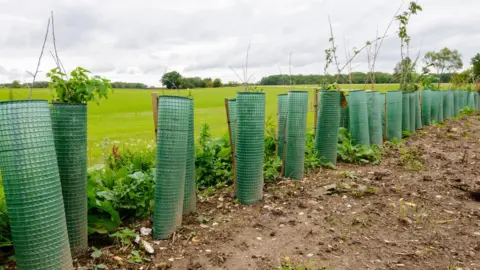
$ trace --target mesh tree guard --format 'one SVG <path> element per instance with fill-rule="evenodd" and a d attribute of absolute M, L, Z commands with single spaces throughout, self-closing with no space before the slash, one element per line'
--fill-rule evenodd
<path fill-rule="evenodd" d="M 422 127 L 422 114 L 420 102 L 420 95 L 419 91 L 416 91 L 415 94 L 415 117 L 416 115 L 415 122 L 416 126 L 415 124 L 416 129 L 421 129 Z"/>
<path fill-rule="evenodd" d="M 341 93 L 334 91 L 320 91 L 320 104 L 318 112 L 316 129 L 317 128 L 315 143 L 315 147 L 318 156 L 325 164 L 330 163 L 336 166 L 337 160 L 338 131 L 340 124 L 341 104 Z"/>
<path fill-rule="evenodd" d="M 12 235 L 15 251 L 15 256 L 18 269 L 46 269 L 69 269 L 73 268 L 68 236 L 61 184 L 57 162 L 49 105 L 47 101 L 35 100 L 17 101 L 0 102 L 0 165 Z"/>
<path fill-rule="evenodd" d="M 409 114 L 410 118 L 409 122 L 410 124 L 410 128 L 409 130 L 411 134 L 415 133 L 416 127 L 416 115 L 415 94 L 413 91 L 412 93 L 408 93 L 409 101 L 409 106 L 410 112 Z"/>
<path fill-rule="evenodd" d="M 366 95 L 365 91 L 361 90 L 357 90 L 349 92 L 349 126 L 353 141 L 357 144 L 366 145 L 370 145 L 367 104 Z"/>
<path fill-rule="evenodd" d="M 236 194 L 238 199 L 241 204 L 252 204 L 262 199 L 263 183 L 264 142 L 265 100 L 265 94 L 258 92 L 239 92 L 237 95 L 237 138 L 236 153 L 237 157 L 236 161 L 237 169 L 237 183 Z"/>
<path fill-rule="evenodd" d="M 306 134 L 306 126 L 308 107 L 308 91 L 290 91 L 288 95 L 288 106 L 287 129 L 287 143 L 285 169 L 285 177 L 297 180 L 301 180 L 303 178 L 304 170 L 305 146 Z M 336 130 L 338 130 L 338 121 Z"/>
<path fill-rule="evenodd" d="M 402 139 L 402 91 L 388 91 L 386 94 L 386 137 L 388 141 L 392 141 L 396 139 Z"/>
<path fill-rule="evenodd" d="M 404 92 L 403 94 L 402 92 L 402 131 L 410 131 L 410 109 L 409 94 Z"/>
<path fill-rule="evenodd" d="M 287 123 L 288 111 L 288 94 L 281 94 L 279 95 L 278 96 L 278 106 L 277 129 L 278 158 L 283 159 L 284 155 L 284 148 L 286 141 L 285 135 Z"/>
<path fill-rule="evenodd" d="M 184 198 L 187 154 L 189 131 L 189 121 L 192 102 L 190 98 L 174 96 L 160 96 L 158 99 L 158 124 L 157 147 L 156 174 L 155 196 L 154 194 L 155 205 L 153 221 L 154 225 L 154 237 L 158 239 L 167 239 L 176 228 L 181 225 Z"/>
<path fill-rule="evenodd" d="M 187 153 L 186 161 L 185 184 L 184 190 L 183 211 L 183 215 L 184 215 L 196 212 L 196 192 L 195 169 L 195 156 L 194 133 L 194 102 L 191 98 L 188 110 L 189 110 L 188 121 L 188 130 Z M 229 108 L 230 111 L 230 105 Z"/>
<path fill-rule="evenodd" d="M 382 105 L 380 93 L 377 91 L 371 91 L 366 93 L 367 100 L 368 116 L 369 131 L 370 139 L 370 144 L 383 145 L 382 128 Z"/>
<path fill-rule="evenodd" d="M 87 108 L 86 104 L 53 103 L 51 109 L 52 125 L 61 183 L 70 247 L 73 254 L 77 254 L 88 249 L 88 217 L 87 213 L 88 209 L 87 202 Z"/>
<path fill-rule="evenodd" d="M 431 90 L 423 89 L 421 95 L 422 93 L 422 121 L 423 125 L 428 126 L 431 124 L 431 112 L 432 96 L 432 92 Z"/>

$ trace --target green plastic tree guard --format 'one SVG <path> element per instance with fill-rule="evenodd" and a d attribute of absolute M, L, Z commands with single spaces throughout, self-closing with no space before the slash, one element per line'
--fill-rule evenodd
<path fill-rule="evenodd" d="M 409 104 L 410 114 L 409 112 L 410 119 L 409 121 L 410 125 L 410 129 L 409 130 L 411 134 L 414 134 L 416 129 L 416 113 L 415 96 L 415 92 L 412 92 L 408 94 L 409 98 Z"/>
<path fill-rule="evenodd" d="M 402 131 L 410 131 L 410 104 L 409 93 L 404 93 L 406 92 L 402 93 Z"/>
<path fill-rule="evenodd" d="M 233 145 L 233 149 L 235 149 L 236 132 L 237 114 L 236 99 L 234 98 L 229 98 L 228 101 L 228 107 L 229 117 L 228 121 L 230 121 L 231 135 L 232 136 L 231 140 Z"/>
<path fill-rule="evenodd" d="M 420 100 L 420 93 L 421 92 L 417 91 L 415 93 L 415 117 L 416 115 L 415 122 L 415 127 L 416 129 L 420 129 L 423 127 L 422 124 L 422 114 Z"/>
<path fill-rule="evenodd" d="M 174 96 L 159 96 L 158 101 L 158 121 L 156 165 L 156 179 L 154 199 L 155 203 L 153 222 L 154 238 L 161 239 L 167 239 L 176 228 L 181 225 L 184 197 L 189 128 L 189 121 L 192 102 L 190 98 Z"/>
<path fill-rule="evenodd" d="M 288 94 L 281 94 L 279 95 L 278 96 L 278 112 L 277 123 L 278 153 L 278 158 L 279 156 L 282 160 L 284 156 L 284 147 L 286 142 L 285 140 L 288 112 Z"/>
<path fill-rule="evenodd" d="M 366 93 L 367 100 L 368 118 L 370 141 L 371 144 L 381 145 L 383 144 L 382 129 L 382 105 L 380 93 L 377 91 L 370 91 Z"/>
<path fill-rule="evenodd" d="M 297 180 L 303 179 L 304 169 L 305 148 L 307 115 L 308 111 L 308 91 L 290 91 L 288 95 L 288 106 L 287 129 L 287 142 L 285 166 L 285 177 Z M 338 123 L 336 129 L 338 130 Z"/>
<path fill-rule="evenodd" d="M 453 92 L 454 100 L 454 116 L 458 116 L 460 111 L 460 91 L 456 90 L 455 90 L 451 92 Z"/>
<path fill-rule="evenodd" d="M 443 122 L 443 91 L 437 91 L 438 107 L 438 114 L 437 119 L 438 117 L 438 122 Z"/>
<path fill-rule="evenodd" d="M 468 106 L 468 91 L 464 90 L 462 90 L 463 98 L 463 104 L 462 109 L 467 106 Z"/>
<path fill-rule="evenodd" d="M 438 113 L 439 115 L 439 105 L 440 101 L 439 96 L 439 91 L 432 91 L 431 108 L 431 121 L 439 122 Z"/>
<path fill-rule="evenodd" d="M 446 120 L 450 118 L 450 112 L 451 110 L 449 100 L 449 91 L 442 91 L 443 99 L 443 119 Z"/>
<path fill-rule="evenodd" d="M 433 91 L 427 89 L 423 89 L 421 95 L 422 93 L 422 122 L 424 126 L 429 126 L 431 123 L 431 113 L 432 95 Z"/>
<path fill-rule="evenodd" d="M 455 117 L 455 113 L 454 102 L 455 102 L 454 95 L 454 91 L 450 90 L 448 91 L 449 95 L 450 111 L 450 117 L 451 119 L 454 115 Z"/>
<path fill-rule="evenodd" d="M 236 196 L 241 204 L 252 204 L 258 201 L 262 198 L 263 184 L 264 143 L 265 99 L 265 94 L 260 92 L 239 92 L 237 95 L 237 143 L 236 150 L 237 179 Z"/>
<path fill-rule="evenodd" d="M 475 93 L 473 92 L 468 92 L 468 106 L 470 109 L 474 109 L 476 108 L 475 103 Z"/>
<path fill-rule="evenodd" d="M 382 128 L 382 138 L 386 136 L 385 131 L 385 118 L 386 114 L 385 113 L 386 99 L 386 95 L 385 93 L 381 93 L 380 96 L 381 112 L 382 112 L 381 116 Z"/>
<path fill-rule="evenodd" d="M 0 102 L 0 168 L 2 172 L 2 177 L 15 254 L 17 269 L 28 270 L 72 269 L 73 268 L 68 236 L 61 184 L 57 160 L 49 105 L 47 101 L 37 100 L 13 101 Z"/>
<path fill-rule="evenodd" d="M 189 101 L 188 113 L 189 111 L 188 120 L 188 131 L 187 152 L 186 161 L 185 184 L 184 190 L 183 211 L 183 215 L 194 213 L 196 212 L 196 192 L 195 169 L 195 156 L 194 133 L 194 102 L 192 98 Z M 230 109 L 230 100 L 229 103 L 229 111 Z"/>
<path fill-rule="evenodd" d="M 54 138 L 60 176 L 70 246 L 72 254 L 78 254 L 88 249 L 88 217 L 87 213 L 88 209 L 87 202 L 87 104 L 80 104 L 53 103 L 51 107 L 51 115 Z"/>
<path fill-rule="evenodd" d="M 337 160 L 338 128 L 339 127 L 341 106 L 341 93 L 334 91 L 320 91 L 320 104 L 317 117 L 317 127 L 315 142 L 315 148 L 320 159 L 325 163 L 330 163 L 336 166 Z"/>
<path fill-rule="evenodd" d="M 365 91 L 361 90 L 357 90 L 353 91 L 350 91 L 349 96 L 350 96 L 349 107 L 349 124 L 350 132 L 352 136 L 354 143 L 364 145 L 370 145 L 368 118 L 368 113 L 366 95 Z"/>
<path fill-rule="evenodd" d="M 476 102 L 476 110 L 479 110 L 480 108 L 480 94 L 477 92 L 475 92 Z"/>
<path fill-rule="evenodd" d="M 402 91 L 388 91 L 386 94 L 386 137 L 388 141 L 392 141 L 396 139 L 402 139 Z"/>

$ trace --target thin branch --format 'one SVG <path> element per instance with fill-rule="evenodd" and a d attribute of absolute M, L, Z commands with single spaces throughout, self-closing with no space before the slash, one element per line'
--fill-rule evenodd
<path fill-rule="evenodd" d="M 43 44 L 41 50 L 40 55 L 38 59 L 37 65 L 35 73 L 30 72 L 26 71 L 33 77 L 32 79 L 32 83 L 31 88 L 27 83 L 27 87 L 29 88 L 29 94 L 28 99 L 30 100 L 31 98 L 34 85 L 36 78 L 38 74 L 41 61 L 44 51 L 46 42 L 48 38 L 49 29 L 50 29 L 51 18 L 48 19 L 46 34 L 45 35 Z"/>
<path fill-rule="evenodd" d="M 329 26 L 330 28 L 331 38 L 330 40 L 332 44 L 333 54 L 334 60 L 337 68 L 337 72 L 340 73 L 339 64 L 337 60 L 336 53 L 335 38 L 334 39 L 333 29 L 330 18 L 330 16 L 328 16 Z"/>
<path fill-rule="evenodd" d="M 282 85 L 284 85 L 284 78 L 282 70 L 281 70 L 279 65 L 277 63 L 277 67 L 280 73 L 282 81 Z"/>
<path fill-rule="evenodd" d="M 241 82 L 244 81 L 236 71 L 229 65 L 229 68 L 234 72 Z"/>

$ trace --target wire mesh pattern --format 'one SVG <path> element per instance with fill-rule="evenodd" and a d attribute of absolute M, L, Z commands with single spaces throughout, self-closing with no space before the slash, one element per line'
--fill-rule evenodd
<path fill-rule="evenodd" d="M 188 113 L 189 111 L 188 120 L 188 130 L 187 153 L 186 161 L 185 184 L 184 190 L 183 211 L 183 215 L 184 215 L 196 212 L 196 192 L 195 169 L 195 157 L 194 134 L 194 102 L 192 98 L 189 101 Z"/>
<path fill-rule="evenodd" d="M 382 112 L 381 116 L 382 128 L 382 137 L 385 137 L 386 135 L 385 128 L 386 120 L 385 122 L 386 110 L 385 112 L 386 106 L 386 95 L 385 93 L 381 93 L 380 96 L 381 112 Z"/>
<path fill-rule="evenodd" d="M 158 239 L 167 239 L 177 226 L 181 226 L 184 196 L 186 169 L 188 136 L 189 134 L 189 120 L 191 112 L 191 99 L 189 98 L 174 96 L 160 96 L 158 100 L 158 124 L 157 147 L 156 174 L 156 182 L 154 198 L 155 202 L 154 217 L 153 221 L 154 225 L 154 237 Z"/>
<path fill-rule="evenodd" d="M 422 90 L 422 122 L 424 126 L 429 126 L 431 123 L 431 113 L 432 95 L 432 91 L 430 90 Z"/>
<path fill-rule="evenodd" d="M 241 204 L 252 204 L 260 200 L 263 195 L 263 174 L 264 148 L 265 94 L 258 92 L 239 92 L 237 95 L 237 136 L 236 149 L 237 181 L 236 194 L 238 199 Z"/>
<path fill-rule="evenodd" d="M 458 116 L 460 111 L 460 91 L 456 90 L 455 90 L 451 92 L 453 92 L 454 100 L 454 116 Z"/>
<path fill-rule="evenodd" d="M 361 90 L 356 90 L 349 93 L 350 98 L 349 105 L 349 126 L 353 141 L 357 144 L 366 145 L 370 145 L 368 115 L 366 95 L 365 91 Z"/>
<path fill-rule="evenodd" d="M 278 158 L 279 156 L 282 160 L 284 156 L 284 147 L 286 142 L 286 138 L 285 134 L 286 130 L 288 113 L 288 94 L 281 94 L 279 95 L 278 96 L 278 113 L 277 122 L 278 154 Z"/>
<path fill-rule="evenodd" d="M 410 119 L 409 121 L 410 125 L 410 129 L 409 130 L 411 134 L 415 133 L 416 127 L 416 113 L 415 96 L 415 92 L 411 92 L 413 93 L 408 93 L 409 100 L 409 104 L 410 114 L 409 112 Z"/>
<path fill-rule="evenodd" d="M 287 136 L 286 140 L 287 142 L 285 168 L 285 177 L 297 180 L 301 180 L 303 178 L 304 170 L 305 147 L 307 114 L 308 110 L 308 91 L 290 91 L 288 95 L 288 106 L 287 129 Z M 338 134 L 338 121 L 335 129 L 336 129 Z"/>
<path fill-rule="evenodd" d="M 436 91 L 438 101 L 438 117 L 437 115 L 438 120 L 436 121 L 441 122 L 443 122 L 443 91 Z"/>
<path fill-rule="evenodd" d="M 462 98 L 463 96 L 462 100 L 463 104 L 462 102 L 462 109 L 466 107 L 467 105 L 468 107 L 468 91 L 464 90 L 462 90 Z"/>
<path fill-rule="evenodd" d="M 402 93 L 402 131 L 410 131 L 410 109 L 409 94 L 407 93 Z"/>
<path fill-rule="evenodd" d="M 228 107 L 229 117 L 228 121 L 230 121 L 231 133 L 232 138 L 231 139 L 233 146 L 232 144 L 232 149 L 235 149 L 236 133 L 236 127 L 235 129 L 237 122 L 237 114 L 236 99 L 234 98 L 229 98 L 228 101 Z"/>
<path fill-rule="evenodd" d="M 440 101 L 441 103 L 440 95 L 441 95 L 440 91 L 432 91 L 432 95 L 431 112 L 431 120 L 434 121 L 439 122 L 440 120 L 439 116 L 440 112 Z"/>
<path fill-rule="evenodd" d="M 479 110 L 480 108 L 480 96 L 478 92 L 475 92 L 475 93 L 476 109 Z"/>
<path fill-rule="evenodd" d="M 475 93 L 473 92 L 468 92 L 468 106 L 469 108 L 474 109 L 476 108 L 475 101 Z"/>
<path fill-rule="evenodd" d="M 87 108 L 86 104 L 77 104 L 55 103 L 51 107 L 51 111 L 52 125 L 59 170 L 68 232 L 70 247 L 73 254 L 77 254 L 88 249 L 87 183 Z"/>
<path fill-rule="evenodd" d="M 450 118 L 451 118 L 455 115 L 454 104 L 455 100 L 454 102 L 454 91 L 450 90 L 448 92 L 448 97 L 450 105 Z"/>
<path fill-rule="evenodd" d="M 72 269 L 72 260 L 69 245 L 62 191 L 53 136 L 49 105 L 46 101 L 16 101 L 0 102 L 0 163 L 7 206 L 18 269 Z"/>
<path fill-rule="evenodd" d="M 443 97 L 443 120 L 450 119 L 452 115 L 451 114 L 451 106 L 450 95 L 450 91 L 442 91 Z"/>
<path fill-rule="evenodd" d="M 382 105 L 380 93 L 377 91 L 370 91 L 366 93 L 367 101 L 369 131 L 370 139 L 370 144 L 383 145 L 382 128 Z"/>
<path fill-rule="evenodd" d="M 414 96 L 415 98 L 415 128 L 417 129 L 421 129 L 422 127 L 422 114 L 420 100 L 420 92 L 418 91 L 416 91 Z"/>
<path fill-rule="evenodd" d="M 317 115 L 317 122 L 316 129 L 317 127 L 315 142 L 315 148 L 320 159 L 325 163 L 330 163 L 336 166 L 337 160 L 338 129 L 341 124 L 340 115 L 342 110 L 341 105 L 341 92 L 320 91 L 320 106 Z"/>
<path fill-rule="evenodd" d="M 386 136 L 387 140 L 391 141 L 395 139 L 402 139 L 402 92 L 398 91 L 388 91 L 386 94 Z"/>

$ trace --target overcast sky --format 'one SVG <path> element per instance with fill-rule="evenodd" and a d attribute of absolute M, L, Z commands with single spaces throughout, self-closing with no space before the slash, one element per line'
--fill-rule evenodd
<path fill-rule="evenodd" d="M 228 66 L 233 66 L 240 74 L 247 46 L 251 42 L 249 72 L 259 81 L 263 76 L 279 73 L 277 63 L 284 73 L 288 72 L 288 54 L 292 52 L 292 74 L 323 74 L 324 49 L 328 47 L 329 28 L 327 15 L 331 17 L 341 62 L 345 62 L 344 44 L 348 43 L 350 48 L 363 46 L 366 41 L 375 38 L 377 28 L 383 33 L 402 0 L 183 0 L 132 1 L 122 0 L 0 0 L 0 83 L 9 82 L 15 79 L 30 80 L 25 70 L 35 70 L 50 10 L 55 12 L 56 39 L 59 55 L 68 70 L 82 66 L 113 81 L 135 81 L 157 86 L 165 68 L 179 71 L 183 76 L 218 77 L 225 81 L 238 79 Z M 424 11 L 412 18 L 409 29 L 412 40 L 412 54 L 448 47 L 458 49 L 462 54 L 465 65 L 469 65 L 470 58 L 480 50 L 480 0 L 418 0 Z M 377 61 L 377 70 L 391 72 L 400 58 L 399 43 L 396 33 L 398 25 L 394 23 L 384 44 Z M 49 52 L 53 47 L 51 38 L 46 46 L 46 54 L 42 62 L 40 80 L 45 80 L 44 73 L 55 66 Z M 362 53 L 354 62 L 354 71 L 367 71 L 366 53 Z"/>

